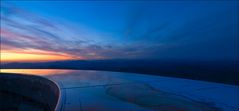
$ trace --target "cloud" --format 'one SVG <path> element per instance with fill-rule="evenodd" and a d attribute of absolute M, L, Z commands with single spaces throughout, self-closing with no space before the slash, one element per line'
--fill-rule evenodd
<path fill-rule="evenodd" d="M 3 14 L 1 11 L 1 21 L 2 25 L 1 30 L 1 51 L 14 51 L 20 53 L 20 52 L 24 53 L 28 53 L 45 54 L 40 52 L 46 51 L 59 53 L 63 53 L 75 57 L 79 57 L 87 59 L 95 59 L 116 58 L 120 58 L 124 57 L 127 58 L 133 51 L 125 47 L 121 47 L 116 45 L 108 44 L 104 44 L 98 43 L 91 39 L 85 40 L 84 35 L 76 35 L 83 31 L 79 30 L 71 30 L 71 28 L 62 26 L 61 24 L 57 24 L 53 22 L 51 24 L 51 20 L 47 20 L 42 17 L 30 13 L 22 9 L 11 6 L 6 6 L 8 7 L 4 7 L 5 12 Z M 64 34 L 65 33 L 71 33 L 72 38 Z M 90 32 L 83 32 L 88 34 Z M 90 36 L 89 34 L 85 36 Z M 92 35 L 95 36 L 96 34 Z M 39 51 L 39 53 L 36 52 Z M 98 34 L 101 35 L 103 34 Z"/>
<path fill-rule="evenodd" d="M 1 5 L 1 51 L 14 51 L 28 53 L 45 54 L 45 52 L 52 54 L 61 54 L 74 57 L 75 58 L 79 57 L 85 59 L 103 59 L 126 58 L 154 58 L 158 59 L 173 58 L 196 59 L 224 59 L 236 58 L 237 54 L 237 49 L 238 42 L 236 42 L 238 35 L 236 23 L 238 23 L 234 12 L 229 9 L 221 9 L 216 11 L 205 9 L 200 10 L 200 13 L 194 13 L 193 9 L 187 8 L 190 11 L 182 12 L 185 10 L 177 11 L 179 13 L 165 13 L 169 10 L 168 12 L 172 12 L 176 10 L 163 7 L 150 7 L 144 6 L 144 8 L 134 9 L 128 15 L 124 25 L 126 27 L 121 27 L 124 33 L 116 35 L 121 37 L 121 41 L 113 41 L 116 37 L 112 34 L 100 32 L 80 25 L 67 20 L 59 21 L 53 17 L 45 17 L 19 8 L 11 5 Z"/>

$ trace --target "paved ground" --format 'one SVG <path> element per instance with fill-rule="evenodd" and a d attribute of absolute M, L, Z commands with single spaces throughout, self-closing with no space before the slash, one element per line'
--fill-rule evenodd
<path fill-rule="evenodd" d="M 13 71 L 11 72 L 25 73 L 34 74 L 44 76 L 58 83 L 61 88 L 61 104 L 59 109 L 63 111 L 150 111 L 154 110 L 165 111 L 231 111 L 239 111 L 239 87 L 237 86 L 191 80 L 156 76 L 137 74 L 130 73 L 110 72 L 99 71 L 63 70 L 17 70 Z"/>

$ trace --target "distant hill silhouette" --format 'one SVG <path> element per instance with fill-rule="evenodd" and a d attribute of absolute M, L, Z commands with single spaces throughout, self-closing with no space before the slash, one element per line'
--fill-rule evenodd
<path fill-rule="evenodd" d="M 224 83 L 229 84 L 239 85 L 239 61 L 184 61 L 176 60 L 172 61 L 160 60 L 130 60 L 116 59 L 114 60 L 80 60 L 58 61 L 50 62 L 28 63 L 1 63 L 1 69 L 69 69 L 92 70 L 101 70 L 108 71 L 129 72 L 147 74 L 157 75 L 164 76 L 175 77 L 191 79 L 208 81 Z"/>

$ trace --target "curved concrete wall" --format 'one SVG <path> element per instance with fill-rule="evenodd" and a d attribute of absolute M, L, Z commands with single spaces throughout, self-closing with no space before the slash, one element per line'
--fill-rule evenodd
<path fill-rule="evenodd" d="M 29 110 L 40 111 L 54 111 L 58 103 L 60 91 L 59 87 L 52 81 L 42 77 L 37 76 L 29 75 L 14 74 L 0 73 L 0 86 L 1 84 L 0 91 L 0 95 L 2 99 L 0 99 L 0 110 L 20 110 L 25 111 Z"/>

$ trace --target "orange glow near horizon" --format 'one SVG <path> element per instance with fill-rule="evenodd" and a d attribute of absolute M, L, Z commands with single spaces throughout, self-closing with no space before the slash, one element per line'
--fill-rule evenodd
<path fill-rule="evenodd" d="M 3 73 L 16 73 L 20 74 L 33 75 L 45 76 L 52 75 L 67 74 L 71 74 L 69 73 L 75 70 L 68 70 L 52 69 L 0 69 L 0 72 Z"/>
<path fill-rule="evenodd" d="M 75 58 L 69 55 L 59 54 L 54 54 L 53 52 L 49 53 L 45 52 L 46 53 L 36 52 L 38 51 L 34 52 L 35 51 L 31 52 L 24 52 L 20 53 L 22 52 L 6 51 L 1 51 L 1 55 L 0 53 L 1 59 L 0 57 L 1 62 L 39 62 L 52 61 L 63 60 L 67 60 L 80 59 L 82 58 Z"/>

